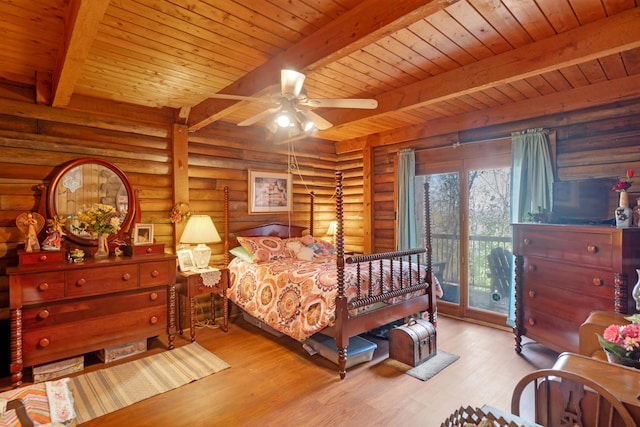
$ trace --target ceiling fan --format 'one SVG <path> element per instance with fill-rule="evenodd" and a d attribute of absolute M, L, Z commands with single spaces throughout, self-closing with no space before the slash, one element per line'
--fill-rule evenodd
<path fill-rule="evenodd" d="M 308 98 L 307 93 L 303 86 L 305 75 L 299 72 L 284 68 L 281 72 L 281 83 L 279 88 L 275 87 L 269 97 L 256 97 L 222 94 L 214 94 L 209 96 L 212 98 L 227 99 L 268 104 L 272 107 L 240 122 L 237 126 L 249 126 L 267 119 L 266 127 L 275 134 L 279 129 L 289 129 L 289 136 L 311 131 L 315 129 L 324 130 L 334 125 L 330 122 L 311 110 L 317 108 L 340 108 L 375 109 L 379 105 L 375 99 L 335 98 Z"/>

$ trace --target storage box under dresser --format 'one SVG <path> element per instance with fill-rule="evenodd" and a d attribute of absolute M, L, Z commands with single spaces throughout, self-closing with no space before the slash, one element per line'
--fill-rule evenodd
<path fill-rule="evenodd" d="M 513 226 L 514 238 L 516 301 L 516 351 L 521 352 L 521 336 L 526 336 L 556 351 L 578 352 L 578 334 L 580 326 L 593 310 L 606 310 L 627 313 L 635 312 L 635 302 L 632 297 L 632 289 L 637 279 L 635 270 L 640 264 L 640 228 L 614 228 L 607 226 L 583 226 L 544 224 L 517 224 Z"/>
<path fill-rule="evenodd" d="M 34 263 L 21 263 L 18 267 L 6 269 L 10 279 L 10 318 L 12 383 L 15 387 L 21 383 L 23 367 L 36 365 L 74 356 L 141 339 L 157 336 L 165 333 L 169 334 L 169 347 L 173 347 L 175 331 L 175 295 L 176 267 L 175 256 L 160 253 L 130 257 L 111 257 L 104 259 L 87 258 L 83 263 L 76 264 L 47 259 Z"/>

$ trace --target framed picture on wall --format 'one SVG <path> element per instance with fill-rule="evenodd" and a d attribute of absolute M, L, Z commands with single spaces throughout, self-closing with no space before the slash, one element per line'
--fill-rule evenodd
<path fill-rule="evenodd" d="M 135 224 L 134 233 L 134 242 L 133 240 L 134 245 L 138 245 L 151 244 L 153 243 L 154 235 L 154 228 L 153 224 Z"/>
<path fill-rule="evenodd" d="M 191 249 L 183 249 L 177 251 L 176 254 L 177 255 L 180 269 L 180 271 L 188 271 L 194 269 L 195 265 Z"/>
<path fill-rule="evenodd" d="M 291 177 L 290 173 L 280 173 L 264 171 L 249 170 L 249 193 L 249 214 L 271 212 L 285 212 L 290 211 L 291 207 L 292 188 Z"/>

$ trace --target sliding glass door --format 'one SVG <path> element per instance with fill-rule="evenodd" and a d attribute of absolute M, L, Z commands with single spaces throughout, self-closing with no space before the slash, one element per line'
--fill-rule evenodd
<path fill-rule="evenodd" d="M 443 288 L 444 296 L 439 302 L 439 312 L 453 316 L 478 320 L 505 326 L 508 307 L 508 293 L 513 265 L 510 218 L 510 156 L 504 155 L 485 158 L 469 154 L 469 158 L 445 161 L 417 167 L 416 192 L 422 192 L 424 179 L 429 183 L 432 242 L 432 255 L 433 269 Z M 423 194 L 417 194 L 416 200 L 423 200 Z"/>

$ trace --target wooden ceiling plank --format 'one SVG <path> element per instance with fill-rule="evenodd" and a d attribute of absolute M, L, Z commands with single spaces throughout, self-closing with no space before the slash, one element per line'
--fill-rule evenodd
<path fill-rule="evenodd" d="M 569 0 L 572 9 L 574 10 L 578 20 L 582 25 L 593 22 L 597 20 L 601 19 L 607 16 L 605 8 L 600 2 L 588 2 L 572 0 Z"/>
<path fill-rule="evenodd" d="M 428 44 L 415 33 L 407 29 L 402 29 L 390 35 L 418 54 L 417 55 L 425 59 L 420 62 L 422 67 L 426 68 L 431 75 L 437 75 L 452 69 L 459 67 L 459 66 L 456 62 Z"/>
<path fill-rule="evenodd" d="M 610 80 L 623 77 L 627 75 L 622 59 L 620 54 L 614 54 L 599 59 L 599 61 L 602 65 L 608 79 Z"/>
<path fill-rule="evenodd" d="M 626 51 L 640 46 L 640 9 L 636 8 L 614 16 L 555 36 L 466 66 L 384 94 L 376 97 L 379 104 L 376 110 L 329 111 L 324 118 L 337 125 L 401 109 L 411 108 L 478 91 L 491 87 L 513 82 L 524 78 L 538 85 L 537 90 L 544 94 L 548 93 L 536 78 L 538 74 L 596 59 L 600 56 Z"/>
<path fill-rule="evenodd" d="M 495 88 L 506 96 L 513 102 L 521 101 L 527 98 L 511 84 L 505 84 Z"/>
<path fill-rule="evenodd" d="M 505 52 L 513 48 L 495 28 L 468 2 L 460 2 L 446 9 L 447 13 L 465 28 L 478 40 L 494 54 Z"/>
<path fill-rule="evenodd" d="M 542 76 L 547 83 L 552 87 L 554 91 L 559 92 L 571 89 L 572 87 L 559 70 L 555 70 L 543 74 Z"/>
<path fill-rule="evenodd" d="M 407 58 L 398 54 L 396 49 L 390 48 L 381 43 L 375 43 L 361 49 L 363 51 L 380 61 L 381 60 L 385 62 L 386 66 L 386 73 L 395 71 L 394 74 L 398 74 L 402 77 L 395 77 L 406 84 L 412 83 L 423 79 L 429 77 L 430 75 L 414 65 L 410 60 L 412 58 Z M 394 45 L 398 45 L 400 44 L 394 41 Z M 392 40 L 389 36 L 385 39 Z"/>
<path fill-rule="evenodd" d="M 531 1 L 513 0 L 502 0 L 502 1 L 514 17 L 527 32 L 534 41 L 539 41 L 551 37 L 556 34 L 553 28 L 547 19 L 537 6 L 536 2 Z"/>
<path fill-rule="evenodd" d="M 441 33 L 446 34 L 450 41 L 470 55 L 476 60 L 479 60 L 493 55 L 493 52 L 486 46 L 471 32 L 449 14 L 449 9 L 435 14 L 425 19 L 428 22 Z"/>
<path fill-rule="evenodd" d="M 590 83 L 578 65 L 573 65 L 575 66 L 564 67 L 561 69 L 559 71 L 571 86 L 574 88 L 586 86 Z M 619 77 L 627 76 L 625 74 Z"/>
<path fill-rule="evenodd" d="M 573 9 L 566 0 L 537 0 L 536 2 L 538 6 L 542 11 L 552 26 L 556 33 L 562 33 L 577 27 L 581 24 L 575 14 Z"/>
<path fill-rule="evenodd" d="M 423 22 L 419 22 L 411 25 L 407 28 L 423 39 L 423 43 L 430 45 L 434 50 L 447 57 L 459 66 L 466 65 L 475 62 L 474 57 L 455 43 L 439 30 L 426 18 Z"/>
<path fill-rule="evenodd" d="M 626 69 L 629 75 L 633 75 L 640 74 L 640 49 L 635 49 L 628 51 L 620 53 Z"/>
<path fill-rule="evenodd" d="M 501 0 L 468 0 L 469 4 L 473 6 L 491 25 L 514 49 L 528 44 L 534 41 L 528 33 L 515 18 Z"/>
<path fill-rule="evenodd" d="M 607 77 L 599 61 L 593 60 L 578 65 L 584 74 L 591 84 L 601 82 L 607 80 Z"/>
<path fill-rule="evenodd" d="M 54 107 L 64 106 L 68 104 L 73 93 L 75 85 L 82 71 L 83 63 L 88 55 L 92 43 L 97 33 L 99 25 L 109 4 L 109 0 L 70 0 L 69 5 L 64 38 L 63 36 L 64 45 L 60 50 L 60 55 L 57 66 L 52 77 L 52 103 Z"/>
<path fill-rule="evenodd" d="M 365 0 L 324 27 L 259 67 L 232 85 L 222 90 L 221 93 L 225 93 L 251 96 L 273 83 L 283 67 L 291 67 L 300 71 L 321 67 L 347 55 L 375 41 L 382 34 L 389 33 L 445 8 L 457 0 L 396 0 L 393 8 L 388 8 L 386 0 Z M 197 130 L 225 115 L 222 111 L 234 103 L 223 100 L 209 99 L 192 108 L 190 130 Z M 379 10 L 386 10 L 385 14 L 380 14 Z"/>
<path fill-rule="evenodd" d="M 607 16 L 611 16 L 634 7 L 636 6 L 635 0 L 604 0 L 603 2 L 605 10 Z"/>
<path fill-rule="evenodd" d="M 407 70 L 411 70 L 411 74 L 420 79 L 427 78 L 445 70 L 440 69 L 436 72 L 434 72 L 435 64 L 417 52 L 412 49 L 406 44 L 401 41 L 402 39 L 397 35 L 401 32 L 397 32 L 387 37 L 386 37 L 377 42 L 376 44 L 398 56 L 404 63 L 402 67 Z M 405 34 L 413 34 L 409 32 L 401 31 Z"/>

